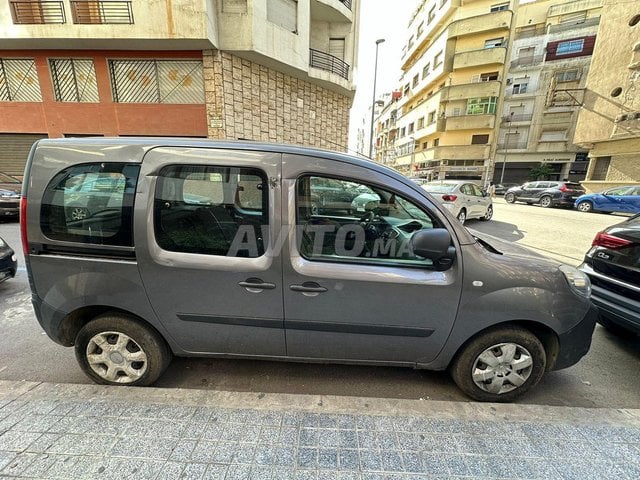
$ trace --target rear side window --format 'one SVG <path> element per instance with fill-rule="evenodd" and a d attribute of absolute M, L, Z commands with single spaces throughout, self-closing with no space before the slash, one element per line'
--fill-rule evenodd
<path fill-rule="evenodd" d="M 238 257 L 255 258 L 264 254 L 268 231 L 268 185 L 266 175 L 259 169 L 192 165 L 172 165 L 161 169 L 156 186 L 154 206 L 154 229 L 156 241 L 162 249 L 175 252 Z"/>
<path fill-rule="evenodd" d="M 41 208 L 41 227 L 44 234 L 52 240 L 119 246 L 133 246 L 133 206 L 138 175 L 140 166 L 128 163 L 97 163 L 74 166 L 62 171 L 54 177 L 45 190 Z"/>

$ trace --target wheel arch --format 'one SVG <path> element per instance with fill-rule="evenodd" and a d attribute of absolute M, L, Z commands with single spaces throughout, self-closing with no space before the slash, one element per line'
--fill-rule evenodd
<path fill-rule="evenodd" d="M 552 370 L 557 360 L 560 349 L 560 344 L 558 334 L 551 328 L 539 322 L 528 320 L 512 320 L 490 326 L 476 332 L 458 347 L 449 360 L 446 368 L 449 369 L 470 343 L 479 336 L 495 330 L 499 330 L 505 327 L 517 327 L 528 331 L 537 337 L 544 347 L 547 359 L 545 371 Z"/>

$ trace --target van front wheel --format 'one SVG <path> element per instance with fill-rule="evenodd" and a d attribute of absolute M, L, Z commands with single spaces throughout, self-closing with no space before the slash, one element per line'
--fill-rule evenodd
<path fill-rule="evenodd" d="M 115 314 L 107 314 L 98 317 L 85 325 L 76 336 L 75 349 L 76 358 L 81 368 L 91 379 L 100 384 L 141 386 L 150 385 L 160 377 L 172 359 L 170 350 L 159 334 L 151 328 L 132 318 Z"/>
<path fill-rule="evenodd" d="M 504 327 L 483 333 L 471 340 L 463 349 L 452 363 L 450 371 L 455 382 L 465 394 L 478 401 L 501 402 L 508 402 L 522 395 L 539 382 L 544 373 L 546 365 L 546 353 L 542 344 L 537 337 L 527 330 L 515 327 Z"/>

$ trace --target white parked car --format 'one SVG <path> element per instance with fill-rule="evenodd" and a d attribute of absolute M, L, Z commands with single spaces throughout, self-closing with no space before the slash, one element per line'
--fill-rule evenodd
<path fill-rule="evenodd" d="M 428 192 L 464 224 L 467 219 L 479 219 L 483 221 L 487 221 L 491 219 L 493 215 L 493 210 L 491 197 L 483 192 L 480 187 L 468 181 L 448 180 L 425 183 L 422 187 Z"/>

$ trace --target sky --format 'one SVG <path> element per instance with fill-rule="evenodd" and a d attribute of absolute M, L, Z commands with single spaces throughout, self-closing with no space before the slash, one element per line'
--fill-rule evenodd
<path fill-rule="evenodd" d="M 400 68 L 402 47 L 408 39 L 408 23 L 412 14 L 420 3 L 420 0 L 360 0 L 360 32 L 357 68 L 355 72 L 356 94 L 351 112 L 349 142 L 350 153 L 356 153 L 357 128 L 363 125 L 363 118 L 366 117 L 364 125 L 368 133 L 370 126 L 370 107 L 372 103 L 376 40 L 382 38 L 386 41 L 380 44 L 378 50 L 378 67 L 376 91 L 376 97 L 397 88 L 399 84 Z M 368 149 L 364 153 L 368 156 Z"/>

